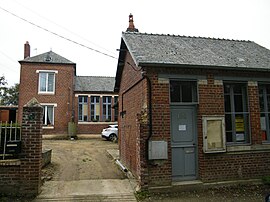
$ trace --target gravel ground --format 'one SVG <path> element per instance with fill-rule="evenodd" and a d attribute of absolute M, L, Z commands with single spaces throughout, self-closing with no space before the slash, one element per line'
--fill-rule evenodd
<path fill-rule="evenodd" d="M 212 188 L 207 190 L 201 191 L 190 191 L 170 193 L 156 193 L 152 194 L 148 193 L 142 193 L 138 195 L 138 201 L 147 202 L 153 201 L 162 202 L 239 202 L 243 201 L 248 202 L 261 202 L 265 201 L 265 197 L 270 193 L 270 186 L 259 184 L 261 185 L 241 185 L 228 187 L 224 186 L 225 187 Z"/>
<path fill-rule="evenodd" d="M 116 149 L 118 148 L 117 144 L 107 141 L 105 141 L 100 138 L 92 139 L 71 141 L 69 140 L 43 140 L 43 147 L 49 149 L 53 149 L 52 163 L 42 170 L 42 177 L 43 181 L 54 180 L 69 180 L 92 179 L 122 179 L 126 177 L 117 167 L 112 159 L 106 154 L 106 150 L 111 149 Z M 202 191 L 191 191 L 168 193 L 154 193 L 142 192 L 136 194 L 138 201 L 147 202 L 155 201 L 160 202 L 206 202 L 214 202 L 218 201 L 233 202 L 244 201 L 251 202 L 264 201 L 266 195 L 270 193 L 270 186 L 262 185 L 240 185 L 233 187 L 223 187 L 213 188 Z M 12 198 L 0 197 L 0 202 L 26 202 L 31 201 L 31 199 L 17 198 Z"/>

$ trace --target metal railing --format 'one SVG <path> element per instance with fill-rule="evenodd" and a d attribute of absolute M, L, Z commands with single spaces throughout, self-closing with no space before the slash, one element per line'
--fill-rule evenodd
<path fill-rule="evenodd" d="M 0 122 L 0 159 L 4 160 L 7 159 L 13 159 L 18 157 L 18 155 L 21 151 L 21 126 L 17 123 Z"/>

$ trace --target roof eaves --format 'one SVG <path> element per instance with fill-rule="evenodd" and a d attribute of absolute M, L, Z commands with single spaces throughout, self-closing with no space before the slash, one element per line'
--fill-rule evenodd
<path fill-rule="evenodd" d="M 162 63 L 146 62 L 143 62 L 139 63 L 139 66 L 144 67 L 159 67 L 168 68 L 172 67 L 185 68 L 192 68 L 196 69 L 200 68 L 222 70 L 238 70 L 251 71 L 255 71 L 270 72 L 270 67 L 268 68 L 265 67 L 261 68 L 252 67 L 248 67 L 234 66 L 236 67 L 228 66 L 222 66 L 204 65 L 199 65 L 181 64 L 174 64 Z"/>
<path fill-rule="evenodd" d="M 32 61 L 21 60 L 17 62 L 21 63 L 20 64 L 24 63 L 28 63 L 43 64 L 52 64 L 56 65 L 59 64 L 74 65 L 76 66 L 76 63 L 72 63 L 60 62 L 62 63 L 56 62 L 44 62 L 46 61 L 42 62 Z"/>

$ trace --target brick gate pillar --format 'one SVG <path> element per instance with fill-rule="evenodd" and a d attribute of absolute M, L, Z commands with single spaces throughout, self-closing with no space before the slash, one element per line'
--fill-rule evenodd
<path fill-rule="evenodd" d="M 42 154 L 42 127 L 43 109 L 35 98 L 31 99 L 23 108 L 22 124 L 21 135 L 22 144 L 21 165 L 20 171 L 21 185 L 21 193 L 25 193 L 27 195 L 38 195 L 40 191 L 41 181 L 41 176 Z"/>

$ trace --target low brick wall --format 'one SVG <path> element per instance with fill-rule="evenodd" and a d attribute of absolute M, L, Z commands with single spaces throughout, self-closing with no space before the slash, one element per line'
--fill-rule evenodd
<path fill-rule="evenodd" d="M 77 126 L 77 134 L 101 134 L 102 130 L 110 125 L 114 125 L 118 123 L 116 122 L 110 122 L 94 123 L 86 123 L 82 122 L 84 123 L 78 123 Z"/>
<path fill-rule="evenodd" d="M 21 195 L 26 196 L 34 196 L 38 195 L 40 191 L 41 181 L 42 150 L 42 123 L 43 111 L 42 107 L 38 106 L 32 107 L 23 107 L 23 117 L 21 129 L 21 137 L 22 147 L 21 152 L 18 157 L 18 159 L 8 160 L 0 160 L 0 191 L 1 195 L 8 195 L 17 196 Z"/>

